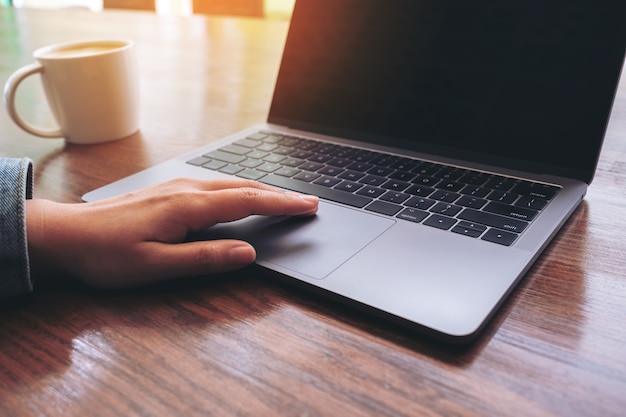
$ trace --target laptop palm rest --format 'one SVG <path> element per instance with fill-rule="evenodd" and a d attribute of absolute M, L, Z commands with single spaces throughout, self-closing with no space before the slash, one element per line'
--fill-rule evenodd
<path fill-rule="evenodd" d="M 310 217 L 276 217 L 254 216 L 234 222 L 219 224 L 189 236 L 193 240 L 202 240 L 231 238 L 243 240 L 251 243 L 257 251 L 257 264 L 286 273 L 293 272 L 321 280 L 349 259 L 395 223 L 394 220 L 320 201 L 318 214 Z"/>

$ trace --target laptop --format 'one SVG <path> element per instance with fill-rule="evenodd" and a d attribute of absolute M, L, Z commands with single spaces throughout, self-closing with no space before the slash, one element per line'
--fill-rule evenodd
<path fill-rule="evenodd" d="M 251 242 L 258 251 L 257 266 L 274 275 L 424 333 L 455 344 L 473 341 L 579 204 L 593 178 L 619 80 L 626 49 L 626 1 L 502 0 L 297 0 L 294 9 L 267 122 L 250 128 L 85 194 L 84 201 L 98 200 L 178 177 L 213 179 L 232 175 L 322 197 L 318 214 L 310 218 L 267 217 L 257 216 L 209 228 L 189 238 L 198 239 L 240 238 Z"/>

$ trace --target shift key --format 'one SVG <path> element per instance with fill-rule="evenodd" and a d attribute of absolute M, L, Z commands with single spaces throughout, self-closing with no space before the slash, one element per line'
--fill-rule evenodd
<path fill-rule="evenodd" d="M 485 225 L 517 233 L 521 233 L 528 225 L 530 223 L 523 221 L 514 219 L 503 216 L 471 209 L 465 209 L 456 217 L 460 219 Z"/>

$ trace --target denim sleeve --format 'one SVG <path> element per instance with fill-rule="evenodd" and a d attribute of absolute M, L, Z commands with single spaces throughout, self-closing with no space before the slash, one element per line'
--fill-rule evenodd
<path fill-rule="evenodd" d="M 25 215 L 25 200 L 32 198 L 33 170 L 32 161 L 28 159 L 6 158 L 0 158 L 0 292 L 0 299 L 21 295 L 32 291 L 32 283 L 30 278 L 29 261 L 27 243 Z"/>

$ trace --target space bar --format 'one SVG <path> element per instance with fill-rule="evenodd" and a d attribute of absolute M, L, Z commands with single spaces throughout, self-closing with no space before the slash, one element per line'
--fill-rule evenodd
<path fill-rule="evenodd" d="M 343 191 L 337 190 L 314 184 L 281 176 L 269 174 L 258 181 L 271 185 L 307 194 L 316 195 L 323 199 L 348 205 L 355 207 L 361 208 L 371 202 L 372 198 L 353 194 Z"/>

